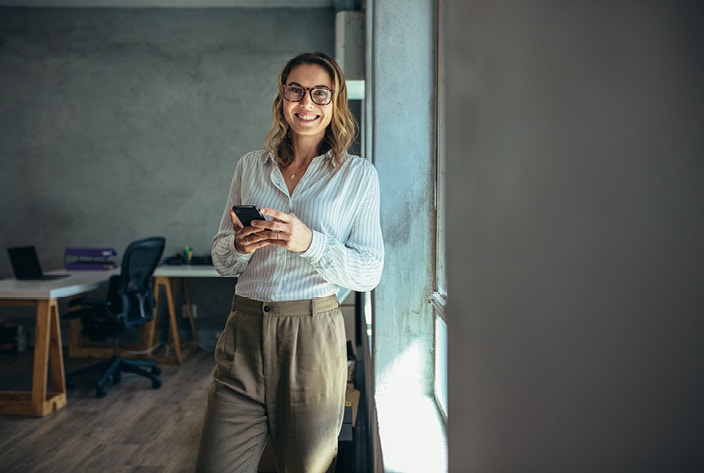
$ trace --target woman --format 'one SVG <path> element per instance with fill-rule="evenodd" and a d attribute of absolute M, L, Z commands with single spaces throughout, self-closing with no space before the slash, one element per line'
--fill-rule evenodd
<path fill-rule="evenodd" d="M 232 310 L 215 350 L 216 369 L 210 392 L 198 457 L 197 472 L 255 472 L 266 441 L 270 436 L 279 473 L 325 473 L 334 464 L 344 408 L 347 373 L 345 325 L 336 298 L 340 287 L 366 292 L 377 286 L 382 272 L 384 252 L 379 220 L 379 186 L 376 170 L 367 160 L 346 153 L 356 133 L 356 123 L 348 108 L 345 78 L 335 60 L 320 52 L 302 54 L 288 61 L 279 77 L 279 91 L 273 105 L 273 126 L 266 139 L 265 149 L 248 153 L 237 162 L 223 216 L 212 246 L 213 263 L 221 275 L 238 276 Z M 259 206 L 263 218 L 244 228 L 231 208 L 239 203 Z"/>

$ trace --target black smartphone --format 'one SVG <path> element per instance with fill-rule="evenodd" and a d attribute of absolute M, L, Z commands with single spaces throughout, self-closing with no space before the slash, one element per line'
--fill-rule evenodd
<path fill-rule="evenodd" d="M 251 226 L 251 220 L 264 220 L 264 218 L 259 211 L 258 207 L 251 205 L 236 205 L 232 207 L 232 208 L 235 213 L 244 227 Z"/>

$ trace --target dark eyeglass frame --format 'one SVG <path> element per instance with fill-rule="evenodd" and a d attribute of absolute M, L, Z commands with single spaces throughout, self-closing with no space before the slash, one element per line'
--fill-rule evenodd
<path fill-rule="evenodd" d="M 293 102 L 298 102 L 302 101 L 305 96 L 305 91 L 308 91 L 311 101 L 317 105 L 327 105 L 331 103 L 334 95 L 334 90 L 324 86 L 317 86 L 309 88 L 304 87 L 300 85 L 295 84 L 287 85 L 281 85 L 283 97 L 286 101 Z M 314 96 L 313 93 L 314 90 L 324 90 L 329 92 L 328 100 L 322 103 L 318 102 Z M 290 88 L 294 88 L 301 89 L 304 91 L 298 99 L 294 100 L 288 97 L 287 96 Z"/>

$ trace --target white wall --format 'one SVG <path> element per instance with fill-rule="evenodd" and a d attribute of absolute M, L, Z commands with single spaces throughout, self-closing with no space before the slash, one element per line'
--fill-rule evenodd
<path fill-rule="evenodd" d="M 490 2 L 446 0 L 448 170 L 450 401 L 450 464 L 452 472 L 596 472 L 703 471 L 704 380 L 702 376 L 704 320 L 704 93 L 704 38 L 700 21 L 704 12 L 700 2 L 638 1 L 592 2 L 508 1 Z"/>

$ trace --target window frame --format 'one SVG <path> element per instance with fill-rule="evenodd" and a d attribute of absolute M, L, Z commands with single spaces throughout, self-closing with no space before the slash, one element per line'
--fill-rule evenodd
<path fill-rule="evenodd" d="M 433 394 L 436 404 L 445 423 L 447 423 L 448 411 L 447 386 L 447 326 L 448 322 L 446 310 L 447 298 L 447 280 L 445 260 L 446 249 L 445 244 L 445 124 L 444 65 L 444 49 L 440 34 L 443 29 L 443 0 L 435 0 L 435 20 L 436 78 L 435 82 L 436 102 L 436 150 L 435 161 L 436 167 L 434 204 L 436 215 L 435 248 L 435 268 L 434 291 L 430 299 L 433 315 Z M 438 330 L 444 326 L 444 336 Z"/>

